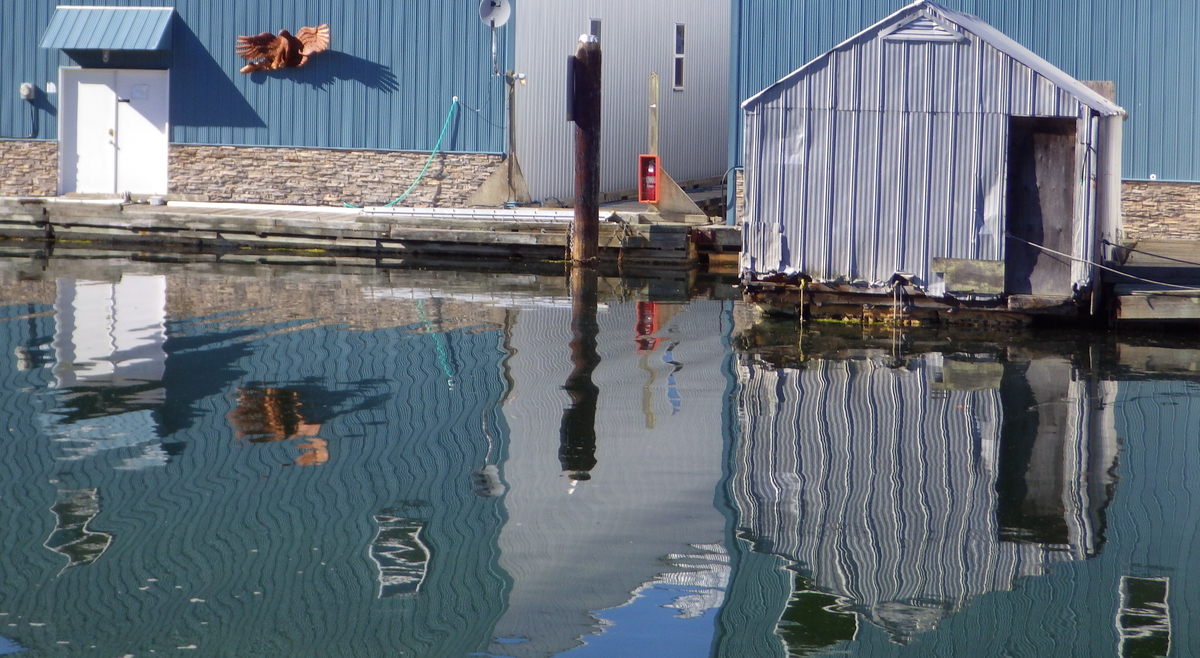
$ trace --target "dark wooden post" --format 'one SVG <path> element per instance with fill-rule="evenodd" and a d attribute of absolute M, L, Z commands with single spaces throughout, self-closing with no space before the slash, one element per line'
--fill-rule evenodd
<path fill-rule="evenodd" d="M 576 125 L 575 150 L 575 209 L 571 246 L 571 259 L 573 264 L 595 264 L 598 256 L 600 165 L 601 104 L 601 46 L 594 36 L 586 35 L 581 38 L 572 62 L 573 70 L 573 88 L 569 90 L 571 97 L 572 117 Z"/>

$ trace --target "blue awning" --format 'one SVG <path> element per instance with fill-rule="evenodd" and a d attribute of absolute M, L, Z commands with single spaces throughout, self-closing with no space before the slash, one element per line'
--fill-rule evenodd
<path fill-rule="evenodd" d="M 171 20 L 174 13 L 174 7 L 98 7 L 58 6 L 55 11 L 41 41 L 41 48 L 80 50 L 161 51 L 171 49 Z"/>

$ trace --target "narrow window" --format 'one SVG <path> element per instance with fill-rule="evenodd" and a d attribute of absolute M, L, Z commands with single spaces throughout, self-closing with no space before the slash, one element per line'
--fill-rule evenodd
<path fill-rule="evenodd" d="M 685 28 L 684 24 L 675 24 L 675 31 L 674 68 L 673 75 L 673 90 L 681 90 L 684 88 L 684 65 L 685 43 Z"/>
<path fill-rule="evenodd" d="M 600 42 L 601 38 L 601 19 L 590 19 L 589 34 L 594 37 L 595 37 L 597 42 Z"/>

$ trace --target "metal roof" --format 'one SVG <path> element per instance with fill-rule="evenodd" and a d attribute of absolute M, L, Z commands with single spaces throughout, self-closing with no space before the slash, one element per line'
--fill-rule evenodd
<path fill-rule="evenodd" d="M 977 17 L 964 13 L 952 10 L 927 0 L 919 0 L 897 11 L 855 35 L 741 103 L 743 108 L 750 108 L 776 88 L 792 84 L 796 80 L 823 66 L 831 54 L 859 41 L 872 38 L 891 26 L 904 24 L 923 14 L 936 23 L 948 22 L 973 34 L 986 43 L 1028 67 L 1103 116 L 1126 115 L 1125 110 L 1100 95 L 1025 47 Z"/>
<path fill-rule="evenodd" d="M 155 51 L 171 49 L 171 19 L 174 13 L 174 7 L 104 7 L 58 6 L 43 36 L 41 47 L 51 49 Z"/>

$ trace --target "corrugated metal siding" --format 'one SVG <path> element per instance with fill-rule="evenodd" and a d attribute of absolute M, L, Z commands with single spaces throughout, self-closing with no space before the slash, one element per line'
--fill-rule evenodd
<path fill-rule="evenodd" d="M 579 35 L 588 32 L 590 19 L 602 20 L 603 92 L 601 187 L 603 191 L 630 190 L 635 187 L 636 156 L 647 149 L 649 73 L 660 74 L 660 152 L 665 170 L 677 180 L 720 176 L 726 170 L 724 148 L 729 122 L 724 103 L 728 90 L 730 1 L 722 0 L 685 1 L 595 0 L 565 3 L 557 0 L 523 0 L 518 10 L 526 17 L 537 16 L 519 24 L 515 55 L 516 71 L 528 75 L 527 86 L 517 86 L 518 155 L 534 199 L 573 197 L 574 126 L 565 120 L 565 59 L 574 53 Z M 672 91 L 675 23 L 686 24 L 685 90 Z"/>
<path fill-rule="evenodd" d="M 740 438 L 737 445 L 731 489 L 739 511 L 738 530 L 760 550 L 785 558 L 824 591 L 849 599 L 849 606 L 888 629 L 887 607 L 933 603 L 923 613 L 937 617 L 960 610 L 969 600 L 989 592 L 1011 590 L 1019 576 L 1042 574 L 1046 565 L 1093 555 L 1095 528 L 1088 517 L 1097 503 L 1086 497 L 1087 469 L 1111 467 L 1089 456 L 1090 399 L 1086 382 L 1074 381 L 1068 362 L 1051 358 L 1040 363 L 1067 376 L 1053 383 L 1067 395 L 1053 403 L 1064 405 L 1065 424 L 1037 440 L 1062 441 L 1062 462 L 1050 466 L 1063 468 L 1063 502 L 1071 544 L 1050 546 L 1002 541 L 995 511 L 1005 405 L 998 389 L 936 391 L 931 383 L 941 376 L 942 355 L 928 354 L 910 359 L 903 367 L 890 367 L 884 359 L 813 360 L 800 369 L 777 369 L 747 360 L 738 365 Z"/>
<path fill-rule="evenodd" d="M 478 20 L 477 0 L 420 0 L 398 4 L 384 0 L 282 2 L 277 0 L 249 3 L 233 0 L 80 0 L 79 5 L 132 6 L 175 6 L 177 14 L 173 22 L 171 141 L 177 143 L 293 146 L 430 151 L 435 144 L 454 95 L 462 102 L 442 150 L 473 152 L 504 151 L 504 83 L 492 74 L 490 31 Z M 14 0 L 0 4 L 0 52 L 7 64 L 0 72 L 0 88 L 15 89 L 21 81 L 35 82 L 44 91 L 45 82 L 58 80 L 57 67 L 72 65 L 64 53 L 37 47 L 54 11 L 55 0 Z M 303 69 L 241 76 L 237 71 L 244 63 L 234 52 L 237 36 L 319 24 L 330 24 L 332 51 L 313 58 Z M 0 101 L 0 137 L 23 138 L 29 134 L 29 108 L 12 93 Z M 42 95 L 40 139 L 56 139 L 54 114 L 59 97 Z M 500 70 L 511 68 L 511 35 L 519 16 L 499 31 Z"/>
<path fill-rule="evenodd" d="M 1200 77 L 1194 75 L 1194 63 L 1200 60 L 1200 5 L 1190 0 L 1076 0 L 1068 2 L 1045 2 L 1037 0 L 943 0 L 946 6 L 976 15 L 1079 80 L 1114 80 L 1118 101 L 1131 115 L 1124 134 L 1124 178 L 1145 179 L 1154 173 L 1158 179 L 1200 182 L 1200 128 L 1195 121 L 1195 107 L 1200 98 Z M 900 3 L 892 0 L 859 0 L 852 2 L 819 2 L 815 0 L 734 0 L 733 62 L 731 72 L 729 163 L 742 164 L 741 139 L 742 124 L 737 109 L 741 102 L 899 7 Z"/>
<path fill-rule="evenodd" d="M 159 8 L 95 8 L 63 7 L 56 10 L 40 44 L 41 48 L 63 49 L 156 50 L 169 48 L 171 35 L 169 29 L 174 10 Z"/>
<path fill-rule="evenodd" d="M 1095 134 L 1089 108 L 1038 73 L 966 31 L 967 43 L 892 41 L 869 34 L 834 52 L 807 73 L 758 95 L 746 110 L 746 125 L 762 124 L 746 142 L 746 228 L 743 269 L 755 272 L 802 272 L 819 280 L 885 282 L 896 272 L 914 273 L 926 289 L 935 281 L 930 269 L 934 258 L 1004 260 L 1004 209 L 1009 115 L 1079 117 L 1080 188 L 1075 207 L 1075 257 L 1091 257 Z M 1076 289 L 1089 285 L 1091 271 L 1078 262 L 1072 267 Z"/>

